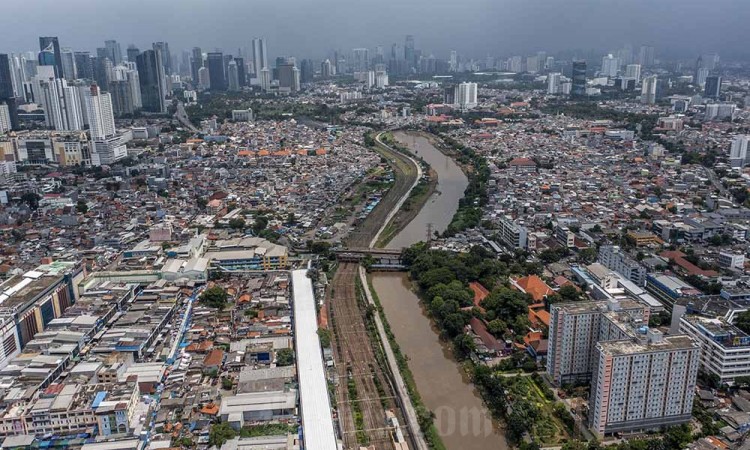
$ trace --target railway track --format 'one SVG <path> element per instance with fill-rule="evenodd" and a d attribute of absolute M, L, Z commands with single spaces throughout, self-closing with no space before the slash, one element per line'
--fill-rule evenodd
<path fill-rule="evenodd" d="M 386 410 L 394 410 L 401 424 L 406 423 L 396 403 L 395 392 L 376 355 L 379 342 L 372 342 L 367 327 L 367 310 L 357 290 L 358 263 L 341 263 L 331 283 L 329 291 L 329 322 L 332 328 L 332 344 L 339 382 L 336 387 L 337 408 L 344 448 L 356 449 L 362 446 L 371 446 L 377 450 L 394 450 L 390 429 L 386 425 Z M 418 172 L 407 156 L 379 146 L 378 152 L 388 159 L 394 171 L 394 184 L 359 228 L 348 237 L 345 244 L 350 247 L 368 247 L 392 211 L 415 182 Z M 402 424 L 402 431 L 407 435 L 410 431 Z"/>

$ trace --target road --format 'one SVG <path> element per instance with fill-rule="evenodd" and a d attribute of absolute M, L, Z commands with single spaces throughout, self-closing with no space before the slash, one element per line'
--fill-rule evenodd
<path fill-rule="evenodd" d="M 184 103 L 180 101 L 177 106 L 176 113 L 175 111 L 174 117 L 187 128 L 191 131 L 196 133 L 200 131 L 191 123 L 184 107 Z"/>

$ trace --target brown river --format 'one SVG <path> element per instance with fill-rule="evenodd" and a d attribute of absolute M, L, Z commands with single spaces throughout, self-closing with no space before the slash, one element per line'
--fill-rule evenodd
<path fill-rule="evenodd" d="M 418 298 L 412 290 L 406 273 L 375 273 L 372 278 L 373 284 L 399 346 L 408 359 L 419 392 L 425 405 L 435 414 L 435 425 L 448 450 L 479 450 L 490 449 L 507 450 L 508 445 L 502 432 L 493 423 L 477 391 L 467 378 L 453 357 L 448 344 L 441 342 Z M 465 175 L 454 161 L 440 152 L 425 137 L 395 132 L 396 139 L 426 161 L 438 174 L 437 192 L 432 196 L 412 222 L 389 243 L 388 248 L 400 248 L 426 239 L 427 224 L 432 223 L 432 229 L 440 232 L 444 231 L 458 207 L 458 203 L 468 183 Z"/>

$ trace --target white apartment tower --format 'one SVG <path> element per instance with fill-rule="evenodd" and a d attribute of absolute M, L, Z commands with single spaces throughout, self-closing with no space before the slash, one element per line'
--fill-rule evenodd
<path fill-rule="evenodd" d="M 602 62 L 601 75 L 612 78 L 616 76 L 619 70 L 620 63 L 619 59 L 615 57 L 610 53 L 602 58 Z"/>
<path fill-rule="evenodd" d="M 746 135 L 740 135 L 735 137 L 732 143 L 730 153 L 730 163 L 732 167 L 741 167 L 748 163 L 748 153 L 750 149 L 750 136 Z"/>
<path fill-rule="evenodd" d="M 547 77 L 548 90 L 548 94 L 552 94 L 552 95 L 561 93 L 561 73 L 549 73 Z"/>
<path fill-rule="evenodd" d="M 690 422 L 701 348 L 691 337 L 684 335 L 664 336 L 657 330 L 644 328 L 638 331 L 636 338 L 597 343 L 590 398 L 589 425 L 593 432 L 600 436 L 617 432 L 655 429 L 667 425 L 674 425 Z"/>
<path fill-rule="evenodd" d="M 78 90 L 72 86 L 68 86 L 66 80 L 57 78 L 38 80 L 40 93 L 40 102 L 43 106 L 45 117 L 45 123 L 47 127 L 52 128 L 58 131 L 75 131 L 82 130 L 84 123 Z M 36 100 L 36 91 L 34 94 Z"/>
<path fill-rule="evenodd" d="M 630 79 L 634 79 L 636 84 L 640 83 L 641 75 L 641 65 L 637 64 L 627 64 L 625 72 L 625 77 Z"/>
<path fill-rule="evenodd" d="M 455 86 L 454 95 L 455 106 L 463 110 L 472 109 L 478 105 L 477 96 L 477 83 L 463 82 Z"/>
<path fill-rule="evenodd" d="M 110 94 L 101 92 L 97 85 L 90 85 L 90 94 L 86 97 L 87 113 L 92 141 L 101 140 L 113 136 L 116 132 L 111 96 Z"/>

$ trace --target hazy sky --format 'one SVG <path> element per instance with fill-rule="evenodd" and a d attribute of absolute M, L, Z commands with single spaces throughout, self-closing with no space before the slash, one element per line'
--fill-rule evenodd
<path fill-rule="evenodd" d="M 479 58 L 489 55 L 521 54 L 542 50 L 553 52 L 561 50 L 611 50 L 630 42 L 636 48 L 642 44 L 655 45 L 657 55 L 667 53 L 691 57 L 702 52 L 719 52 L 723 58 L 738 57 L 750 58 L 750 0 L 263 0 L 1 0 L 3 17 L 0 21 L 0 52 L 38 50 L 38 35 L 58 35 L 62 47 L 92 51 L 106 39 L 117 39 L 124 49 L 131 42 L 142 49 L 159 40 L 167 40 L 173 53 L 198 45 L 207 51 L 218 47 L 235 54 L 237 47 L 250 47 L 250 40 L 257 35 L 267 38 L 269 55 L 293 55 L 299 57 L 322 57 L 332 48 L 374 47 L 382 44 L 387 50 L 393 42 L 403 44 L 405 34 L 415 34 L 416 48 L 446 58 L 450 49 L 457 49 L 460 54 Z"/>

